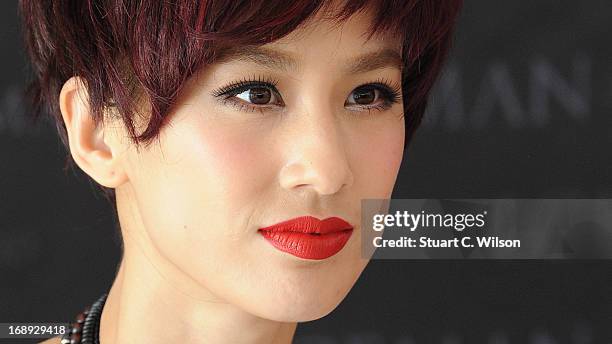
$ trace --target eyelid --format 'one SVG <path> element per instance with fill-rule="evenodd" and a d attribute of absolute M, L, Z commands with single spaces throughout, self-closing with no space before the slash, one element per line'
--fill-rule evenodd
<path fill-rule="evenodd" d="M 352 108 L 357 108 L 352 111 L 369 111 L 373 109 L 376 110 L 385 110 L 402 100 L 402 90 L 401 85 L 384 78 L 377 78 L 379 79 L 364 83 L 354 88 L 349 95 L 361 88 L 366 87 L 373 87 L 381 93 L 383 104 L 372 104 L 366 105 L 350 104 Z"/>
<path fill-rule="evenodd" d="M 236 95 L 232 93 L 242 90 L 243 91 L 251 87 L 267 87 L 274 91 L 280 95 L 276 87 L 278 84 L 278 80 L 266 76 L 259 75 L 248 78 L 245 78 L 228 84 L 212 91 L 211 94 L 216 97 L 220 97 L 231 93 L 234 95 Z"/>
<path fill-rule="evenodd" d="M 381 77 L 369 82 L 363 83 L 352 90 L 355 90 L 367 86 L 376 86 L 384 90 L 388 91 L 392 94 L 397 96 L 401 99 L 402 92 L 402 88 L 400 84 L 392 81 L 388 79 Z"/>
<path fill-rule="evenodd" d="M 278 109 L 280 107 L 284 106 L 284 101 L 276 86 L 279 81 L 266 77 L 259 76 L 251 78 L 244 78 L 238 81 L 232 82 L 211 92 L 212 95 L 217 98 L 221 98 L 220 101 L 223 105 L 235 107 L 238 111 L 253 112 L 258 111 L 263 115 L 265 111 Z M 270 89 L 281 103 L 261 105 L 256 105 L 242 99 L 238 99 L 236 96 L 241 93 L 256 87 L 261 87 Z"/>

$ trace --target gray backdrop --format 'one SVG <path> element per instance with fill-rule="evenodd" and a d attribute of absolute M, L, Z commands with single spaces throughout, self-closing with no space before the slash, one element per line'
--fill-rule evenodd
<path fill-rule="evenodd" d="M 541 197 L 612 198 L 612 46 L 610 42 L 611 1 L 503 1 L 467 0 L 458 28 L 452 58 L 433 95 L 426 122 L 407 151 L 393 198 L 520 198 Z M 345 301 L 328 317 L 298 326 L 295 343 L 407 344 L 412 343 L 610 343 L 612 339 L 612 261 L 372 261 Z M 95 197 L 84 176 L 62 173 L 64 151 L 54 131 L 47 126 L 33 127 L 26 125 L 20 92 L 25 76 L 24 57 L 19 41 L 15 1 L 3 1 L 0 5 L 1 80 L 0 85 L 0 317 L 0 322 L 55 322 L 68 320 L 110 286 L 118 259 L 118 245 L 112 235 L 111 211 L 102 199 Z"/>

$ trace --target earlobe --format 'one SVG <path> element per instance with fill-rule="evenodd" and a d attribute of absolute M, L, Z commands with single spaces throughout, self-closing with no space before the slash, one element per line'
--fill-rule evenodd
<path fill-rule="evenodd" d="M 88 98 L 88 94 L 85 82 L 80 77 L 72 77 L 64 83 L 60 93 L 59 102 L 61 113 L 67 132 L 70 153 L 77 165 L 87 174 L 98 183 L 106 187 L 115 188 L 126 182 L 128 178 L 118 157 L 119 148 L 108 143 L 112 140 L 105 139 L 106 129 L 102 122 L 97 126 L 92 116 Z"/>

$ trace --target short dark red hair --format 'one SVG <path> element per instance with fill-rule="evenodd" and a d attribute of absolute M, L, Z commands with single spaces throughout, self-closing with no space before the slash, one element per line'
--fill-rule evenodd
<path fill-rule="evenodd" d="M 227 48 L 239 45 L 262 45 L 282 38 L 332 2 L 324 0 L 177 0 L 171 1 L 149 0 L 134 1 L 124 0 L 20 0 L 19 5 L 26 48 L 32 64 L 33 76 L 29 89 L 34 119 L 44 114 L 54 120 L 63 144 L 68 147 L 66 130 L 58 105 L 60 89 L 71 76 L 79 76 L 86 82 L 93 119 L 98 123 L 102 120 L 107 107 L 115 107 L 134 143 L 149 143 L 156 138 L 186 81 L 200 68 L 215 61 Z M 403 62 L 402 91 L 404 102 L 404 115 L 408 142 L 421 121 L 430 90 L 441 69 L 451 44 L 452 31 L 463 0 L 346 0 L 332 18 L 342 21 L 361 10 L 371 10 L 374 16 L 370 32 L 402 35 L 403 39 Z M 149 110 L 147 128 L 140 133 L 136 131 L 134 117 L 139 111 L 139 100 L 136 94 L 143 96 Z M 102 188 L 106 195 L 114 199 L 114 190 Z M 65 165 L 75 167 L 69 153 Z"/>

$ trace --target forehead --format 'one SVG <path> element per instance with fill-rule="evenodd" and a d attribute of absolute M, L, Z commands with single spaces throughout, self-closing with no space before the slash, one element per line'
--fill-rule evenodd
<path fill-rule="evenodd" d="M 372 16 L 370 11 L 363 11 L 355 13 L 345 20 L 340 21 L 326 11 L 322 10 L 284 37 L 263 46 L 267 48 L 293 53 L 299 56 L 316 55 L 332 55 L 340 57 L 382 49 L 395 50 L 400 54 L 402 40 L 399 34 L 388 32 L 376 32 L 371 35 Z"/>
<path fill-rule="evenodd" d="M 337 9 L 332 9 L 324 8 L 311 17 L 306 20 L 296 29 L 284 37 L 267 45 L 283 47 L 281 46 L 297 45 L 301 44 L 308 47 L 331 41 L 333 45 L 347 49 L 353 48 L 357 49 L 371 47 L 378 47 L 382 46 L 400 49 L 402 41 L 400 34 L 392 32 L 375 32 L 369 40 L 368 38 L 373 22 L 373 12 L 366 7 L 361 11 L 354 13 L 349 17 L 344 20 L 339 20 L 336 13 Z"/>
<path fill-rule="evenodd" d="M 325 12 L 321 11 L 292 32 L 278 40 L 262 45 L 250 45 L 231 47 L 218 56 L 216 62 L 221 64 L 233 61 L 239 61 L 253 63 L 276 70 L 289 71 L 297 71 L 305 62 L 332 60 L 341 64 L 341 71 L 345 73 L 358 73 L 387 66 L 401 68 L 402 64 L 401 49 L 402 38 L 398 35 L 388 32 L 377 32 L 369 38 L 371 19 L 370 12 L 359 12 L 343 21 L 336 21 L 333 17 L 329 20 Z"/>

